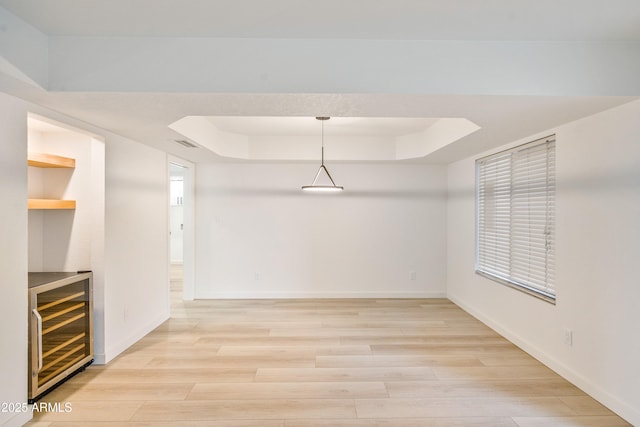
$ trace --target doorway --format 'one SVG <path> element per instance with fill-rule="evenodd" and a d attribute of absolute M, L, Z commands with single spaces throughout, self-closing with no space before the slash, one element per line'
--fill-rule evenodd
<path fill-rule="evenodd" d="M 182 299 L 183 289 L 184 235 L 184 167 L 171 162 L 169 165 L 169 177 L 170 211 L 169 213 L 170 225 L 170 295 L 172 302 L 176 299 Z"/>
<path fill-rule="evenodd" d="M 174 304 L 186 300 L 193 300 L 194 290 L 194 244 L 193 197 L 194 193 L 193 176 L 194 165 L 181 159 L 169 157 L 169 164 L 169 286 L 170 302 L 173 310 Z"/>

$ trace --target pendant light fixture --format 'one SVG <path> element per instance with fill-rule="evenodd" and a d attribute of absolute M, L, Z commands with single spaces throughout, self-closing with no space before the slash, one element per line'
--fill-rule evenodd
<path fill-rule="evenodd" d="M 324 121 L 329 120 L 331 117 L 316 117 L 317 120 L 321 121 L 321 164 L 311 185 L 302 186 L 302 191 L 315 192 L 338 192 L 343 191 L 343 187 L 336 185 L 324 163 Z M 317 185 L 318 178 L 323 170 L 324 172 L 329 179 L 332 185 Z"/>

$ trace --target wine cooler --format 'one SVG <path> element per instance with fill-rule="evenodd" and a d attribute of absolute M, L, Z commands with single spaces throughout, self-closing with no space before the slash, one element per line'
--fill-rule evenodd
<path fill-rule="evenodd" d="M 94 355 L 93 330 L 93 317 L 92 272 L 69 273 L 48 272 L 46 273 L 29 273 L 29 402 L 32 403 L 52 388 L 91 363 Z"/>

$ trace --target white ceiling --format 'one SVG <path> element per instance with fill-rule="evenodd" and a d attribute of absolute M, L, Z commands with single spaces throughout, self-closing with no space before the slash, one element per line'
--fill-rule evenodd
<path fill-rule="evenodd" d="M 640 2 L 635 0 L 342 0 L 106 0 L 1 0 L 1 5 L 49 36 L 106 36 L 253 38 L 335 38 L 421 40 L 572 40 L 638 40 L 640 33 L 638 18 Z"/>
<path fill-rule="evenodd" d="M 640 68 L 640 2 L 636 0 L 350 0 L 315 2 L 295 0 L 0 0 L 0 32 L 9 36 L 14 22 L 4 23 L 2 12 L 18 18 L 27 26 L 18 33 L 41 33 L 48 56 L 44 80 L 38 86 L 18 77 L 14 67 L 27 72 L 40 54 L 32 54 L 17 41 L 0 42 L 0 90 L 195 162 L 225 160 L 205 149 L 189 150 L 173 142 L 184 137 L 167 127 L 186 116 L 208 116 L 223 131 L 247 135 L 277 135 L 312 134 L 316 115 L 332 116 L 330 131 L 359 136 L 412 134 L 441 117 L 467 118 L 482 129 L 422 160 L 426 162 L 447 162 L 550 129 L 555 126 L 637 99 L 640 94 L 635 88 L 625 92 L 625 80 L 637 81 L 636 65 Z M 288 50 L 292 46 L 304 48 L 311 42 L 324 68 L 315 74 L 304 68 L 308 56 Z M 249 50 L 235 51 L 239 40 L 268 39 L 271 50 L 247 56 L 257 46 L 248 41 Z M 408 55 L 412 69 L 376 54 L 378 44 L 402 61 Z M 362 69 L 347 69 L 349 52 L 347 46 L 355 57 L 372 61 Z M 464 55 L 485 47 L 501 64 Z M 541 59 L 534 68 L 518 68 L 532 51 Z M 108 57 L 98 70 L 80 67 Z M 300 80 L 291 81 L 297 70 L 290 64 L 300 64 Z M 97 48 L 102 49 L 96 56 L 82 59 Z M 554 52 L 545 63 L 545 48 Z M 613 49 L 612 59 L 605 56 L 610 45 Z M 472 82 L 475 70 L 483 80 Z M 619 66 L 620 57 L 632 66 Z M 291 60 L 277 69 L 281 59 Z M 448 53 L 448 47 L 465 49 Z M 140 70 L 140 74 L 130 78 L 131 71 Z M 443 41 L 431 45 L 422 41 Z M 225 86 L 225 79 L 237 79 Z"/>

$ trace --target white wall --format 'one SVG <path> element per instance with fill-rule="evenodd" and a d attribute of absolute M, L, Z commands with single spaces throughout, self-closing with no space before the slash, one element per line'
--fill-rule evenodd
<path fill-rule="evenodd" d="M 0 93 L 0 115 L 2 122 L 0 129 L 0 192 L 4 204 L 0 212 L 0 297 L 0 335 L 2 342 L 0 346 L 0 402 L 27 402 L 27 336 L 27 205 L 27 167 L 26 163 L 27 149 L 27 105 L 23 102 Z M 0 425 L 18 426 L 30 419 L 32 414 L 0 412 Z"/>
<path fill-rule="evenodd" d="M 346 186 L 343 194 L 331 195 L 302 193 L 300 186 L 312 183 L 318 164 L 199 164 L 196 173 L 196 227 L 198 234 L 196 245 L 196 298 L 217 297 L 410 297 L 441 296 L 445 294 L 446 269 L 446 169 L 442 166 L 396 165 L 328 164 L 329 169 L 338 185 Z M 415 280 L 411 280 L 411 272 L 415 272 Z"/>
<path fill-rule="evenodd" d="M 640 146 L 637 139 L 640 132 L 640 102 L 634 102 L 557 128 L 516 143 L 522 143 L 553 133 L 557 135 L 557 155 L 556 272 L 557 302 L 555 306 L 496 283 L 474 273 L 475 245 L 474 158 L 452 163 L 448 169 L 449 190 L 448 213 L 448 296 L 454 301 L 596 398 L 635 425 L 640 425 L 640 342 L 638 338 L 640 288 L 639 284 L 640 270 Z M 573 330 L 573 346 L 564 345 L 564 328 Z"/>
<path fill-rule="evenodd" d="M 169 317 L 169 279 L 168 275 L 169 255 L 168 216 L 169 191 L 167 154 L 120 137 L 112 136 L 107 138 L 106 157 L 106 228 L 105 261 L 105 347 L 102 361 L 107 362 L 152 330 Z"/>

